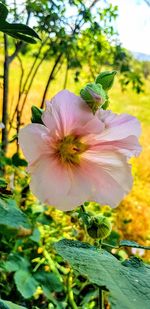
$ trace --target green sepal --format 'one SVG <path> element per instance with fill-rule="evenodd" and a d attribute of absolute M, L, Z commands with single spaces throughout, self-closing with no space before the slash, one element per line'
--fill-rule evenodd
<path fill-rule="evenodd" d="M 101 84 L 104 90 L 108 91 L 108 90 L 112 88 L 115 76 L 117 73 L 117 71 L 113 70 L 115 71 L 106 71 L 101 73 L 97 76 L 96 81 L 95 79 L 96 84 Z"/>
<path fill-rule="evenodd" d="M 43 110 L 33 105 L 31 108 L 32 116 L 31 117 L 31 121 L 32 123 L 36 123 L 43 124 L 42 118 Z"/>

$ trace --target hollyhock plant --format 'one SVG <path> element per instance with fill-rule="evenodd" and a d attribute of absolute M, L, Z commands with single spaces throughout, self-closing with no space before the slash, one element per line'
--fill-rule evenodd
<path fill-rule="evenodd" d="M 138 140 L 140 133 L 140 124 L 136 118 L 127 114 L 116 115 L 109 110 L 100 109 L 93 115 L 89 107 L 83 99 L 64 89 L 56 95 L 47 105 L 42 117 L 43 124 L 37 123 L 33 123 L 20 130 L 19 137 L 19 143 L 28 162 L 28 170 L 31 175 L 31 189 L 41 202 L 50 204 L 61 210 L 67 211 L 71 210 L 87 201 L 94 201 L 103 205 L 106 204 L 115 207 L 130 190 L 132 186 L 131 166 L 128 162 L 128 159 L 139 154 L 141 150 Z"/>

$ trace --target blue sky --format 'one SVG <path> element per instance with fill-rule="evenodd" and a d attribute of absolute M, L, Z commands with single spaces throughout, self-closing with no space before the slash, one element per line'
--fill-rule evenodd
<path fill-rule="evenodd" d="M 116 28 L 119 33 L 120 41 L 121 41 L 123 46 L 128 49 L 132 51 L 146 53 L 146 54 L 150 54 L 150 7 L 146 4 L 144 0 L 111 0 L 110 2 L 114 4 L 118 5 L 119 11 L 119 15 L 116 21 Z"/>

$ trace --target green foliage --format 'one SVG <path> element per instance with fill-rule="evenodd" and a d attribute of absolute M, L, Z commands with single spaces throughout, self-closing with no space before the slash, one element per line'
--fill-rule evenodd
<path fill-rule="evenodd" d="M 29 266 L 30 265 L 28 260 L 20 255 L 21 254 L 15 253 L 10 253 L 10 255 L 8 257 L 7 261 L 3 263 L 3 265 L 4 269 L 8 272 L 14 272 L 20 270 L 22 268 L 27 269 Z"/>
<path fill-rule="evenodd" d="M 32 106 L 31 109 L 32 114 L 31 121 L 32 123 L 36 123 L 43 124 L 43 122 L 41 118 L 42 116 L 43 110 L 35 106 Z"/>
<path fill-rule="evenodd" d="M 36 43 L 35 39 L 32 38 L 40 39 L 37 33 L 32 29 L 29 26 L 21 24 L 12 23 L 8 23 L 6 20 L 8 14 L 8 10 L 6 6 L 2 3 L 0 3 L 0 20 L 1 18 L 0 31 L 1 31 L 19 40 L 22 40 L 28 43 Z"/>
<path fill-rule="evenodd" d="M 38 282 L 37 282 L 29 271 L 24 269 L 21 269 L 17 271 L 14 276 L 15 283 L 19 292 L 20 292 L 25 299 L 28 298 L 32 297 L 34 293 L 35 293 L 38 286 Z"/>
<path fill-rule="evenodd" d="M 12 164 L 17 167 L 22 166 L 27 166 L 27 161 L 24 159 L 20 158 L 19 154 L 17 153 L 15 153 L 12 157 Z"/>
<path fill-rule="evenodd" d="M 9 301 L 4 300 L 0 300 L 0 309 L 28 309 L 22 306 L 20 306 Z"/>
<path fill-rule="evenodd" d="M 122 240 L 121 242 L 120 240 L 119 247 L 123 246 L 137 248 L 143 249 L 150 250 L 150 246 L 147 246 L 141 245 L 134 241 L 124 240 Z"/>
<path fill-rule="evenodd" d="M 46 296 L 49 297 L 50 293 L 53 292 L 59 292 L 63 291 L 63 286 L 56 274 L 52 273 L 45 273 L 44 271 L 40 271 L 36 273 L 35 272 L 34 278 L 38 281 L 42 288 Z"/>
<path fill-rule="evenodd" d="M 15 233 L 19 232 L 22 229 L 29 229 L 30 227 L 29 221 L 27 217 L 17 206 L 15 200 L 8 198 L 10 199 L 5 200 L 1 198 L 0 199 L 0 233 L 10 233 L 11 230 Z"/>
<path fill-rule="evenodd" d="M 150 300 L 149 296 L 150 290 L 150 284 L 148 279 L 150 274 L 150 268 L 148 265 L 144 265 L 139 259 L 135 258 L 122 263 L 116 259 L 113 255 L 101 249 L 97 249 L 94 247 L 82 242 L 64 239 L 54 245 L 58 253 L 66 260 L 70 263 L 74 270 L 87 277 L 89 281 L 97 285 L 103 289 L 109 290 L 109 298 L 112 308 L 118 309 L 122 308 L 123 309 L 139 309 L 143 308 L 148 309 Z"/>

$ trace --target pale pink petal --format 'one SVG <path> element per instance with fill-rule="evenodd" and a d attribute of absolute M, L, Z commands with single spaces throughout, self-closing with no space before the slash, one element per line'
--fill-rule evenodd
<path fill-rule="evenodd" d="M 90 134 L 91 137 L 91 134 L 94 134 L 95 137 L 95 134 L 99 134 L 103 131 L 105 127 L 104 123 L 97 118 L 98 117 L 93 117 L 92 119 L 85 123 L 86 124 L 81 126 L 80 123 L 77 128 L 74 130 L 74 134 L 75 133 L 80 136 L 84 136 L 86 141 L 86 135 L 88 135 Z"/>
<path fill-rule="evenodd" d="M 63 209 L 64 204 L 63 200 L 66 196 L 70 188 L 70 179 L 68 174 L 68 170 L 61 165 L 58 160 L 51 157 L 47 156 L 43 157 L 34 164 L 29 167 L 29 171 L 32 175 L 31 184 L 31 189 L 34 194 L 38 197 L 41 202 L 46 203 L 50 205 L 56 206 L 59 209 Z"/>
<path fill-rule="evenodd" d="M 84 201 L 88 199 L 89 195 L 90 184 L 86 180 L 86 184 L 83 180 L 85 180 L 84 178 L 78 169 L 75 169 L 74 172 L 69 168 L 64 167 L 56 160 L 52 158 L 45 157 L 41 160 L 39 160 L 34 164 L 29 167 L 29 171 L 30 171 L 32 175 L 31 182 L 31 190 L 41 202 L 54 206 L 58 209 L 65 211 L 74 209 L 75 207 L 79 206 L 84 203 Z"/>
<path fill-rule="evenodd" d="M 95 151 L 88 151 L 83 154 L 84 161 L 85 160 L 82 164 L 82 172 L 84 173 L 85 177 L 91 184 L 93 200 L 102 204 L 107 204 L 115 208 L 121 200 L 130 190 L 132 186 L 132 181 L 130 165 L 127 162 L 124 156 L 118 153 L 109 151 L 93 152 Z"/>
<path fill-rule="evenodd" d="M 119 140 L 127 137 L 131 135 L 139 136 L 141 132 L 141 127 L 139 121 L 134 117 L 130 115 L 126 114 L 117 115 L 109 111 L 99 110 L 96 115 L 99 119 L 104 122 L 105 126 L 105 130 L 98 137 L 97 135 L 97 140 L 102 141 L 108 141 Z"/>
<path fill-rule="evenodd" d="M 103 142 L 105 141 L 99 142 L 101 141 L 97 142 L 97 138 L 95 141 L 95 137 L 93 134 L 93 138 L 91 135 L 86 135 L 88 136 L 84 137 L 83 141 L 89 145 L 91 150 L 99 152 L 98 151 L 106 150 L 113 151 L 117 151 L 123 154 L 128 158 L 132 157 L 133 156 L 137 156 L 139 155 L 141 151 L 141 147 L 136 136 L 132 136 L 132 135 L 126 138 L 114 141 L 109 141 Z"/>
<path fill-rule="evenodd" d="M 49 131 L 44 125 L 38 124 L 33 123 L 23 128 L 19 131 L 19 135 L 18 137 L 19 143 L 22 149 L 25 156 L 29 162 L 37 160 L 38 157 L 42 154 L 49 151 L 50 149 L 49 144 L 47 141 L 49 138 Z"/>
<path fill-rule="evenodd" d="M 51 130 L 58 130 L 59 134 L 65 136 L 63 135 L 68 135 L 72 133 L 79 125 L 81 126 L 86 124 L 89 121 L 93 119 L 93 116 L 88 106 L 81 98 L 66 90 L 62 90 L 64 91 L 59 92 L 47 105 L 46 111 L 42 114 L 42 119 L 45 125 Z"/>

